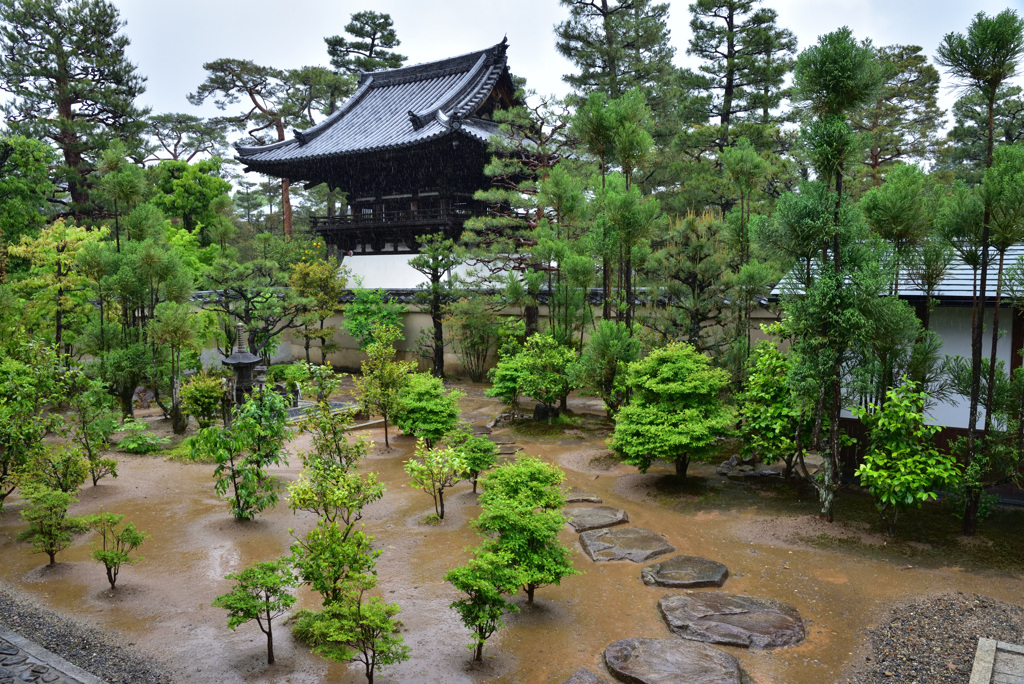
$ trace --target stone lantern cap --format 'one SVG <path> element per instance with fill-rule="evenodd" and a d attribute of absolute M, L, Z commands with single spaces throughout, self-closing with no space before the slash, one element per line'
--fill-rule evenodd
<path fill-rule="evenodd" d="M 236 325 L 237 335 L 235 350 L 231 355 L 221 361 L 222 365 L 233 366 L 237 366 L 252 365 L 260 361 L 261 357 L 248 351 L 248 336 L 243 322 Z"/>

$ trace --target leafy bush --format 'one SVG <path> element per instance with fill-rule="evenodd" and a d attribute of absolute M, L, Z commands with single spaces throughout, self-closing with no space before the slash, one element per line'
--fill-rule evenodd
<path fill-rule="evenodd" d="M 204 371 L 187 379 L 180 391 L 183 412 L 187 415 L 195 417 L 200 429 L 211 427 L 221 414 L 225 393 L 225 387 L 221 378 L 213 376 Z"/>
<path fill-rule="evenodd" d="M 454 428 L 459 420 L 459 399 L 465 396 L 464 392 L 454 389 L 446 391 L 442 381 L 428 373 L 414 373 L 409 376 L 406 387 L 402 390 L 397 409 L 394 415 L 394 423 L 405 433 L 424 439 L 429 447 Z"/>
<path fill-rule="evenodd" d="M 548 406 L 552 406 L 566 397 L 573 387 L 568 370 L 577 361 L 573 350 L 560 344 L 551 336 L 538 333 L 530 337 L 523 348 L 515 355 L 503 355 L 496 368 L 491 371 L 492 388 L 486 391 L 487 396 L 499 397 L 509 406 L 516 406 L 520 396 L 527 395 Z"/>
<path fill-rule="evenodd" d="M 309 375 L 307 368 L 304 364 L 279 364 L 270 366 L 267 372 L 267 381 L 273 383 L 283 383 L 288 390 L 292 391 L 298 387 L 304 381 L 308 379 Z"/>
<path fill-rule="evenodd" d="M 170 439 L 155 436 L 150 430 L 148 424 L 131 419 L 126 419 L 122 426 L 122 430 L 125 434 L 117 444 L 120 449 L 129 453 L 138 454 L 145 454 L 154 452 L 169 443 Z"/>
<path fill-rule="evenodd" d="M 920 506 L 924 501 L 937 498 L 933 488 L 957 479 L 958 470 L 953 456 L 940 453 L 934 445 L 934 436 L 942 427 L 924 424 L 924 408 L 926 394 L 918 389 L 918 384 L 904 377 L 901 386 L 886 391 L 886 401 L 883 406 L 854 407 L 853 412 L 867 428 L 870 445 L 862 464 L 855 473 L 875 498 L 876 505 L 890 535 L 894 533 L 899 514 L 912 505 Z"/>
<path fill-rule="evenodd" d="M 487 361 L 497 348 L 500 338 L 497 314 L 484 297 L 463 298 L 447 307 L 445 322 L 454 351 L 472 382 L 482 382 L 486 377 Z"/>

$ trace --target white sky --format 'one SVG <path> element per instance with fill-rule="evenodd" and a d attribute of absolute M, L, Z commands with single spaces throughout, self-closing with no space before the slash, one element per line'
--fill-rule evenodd
<path fill-rule="evenodd" d="M 573 69 L 554 49 L 553 27 L 568 15 L 556 0 L 315 0 L 210 0 L 113 0 L 127 24 L 124 30 L 131 40 L 129 55 L 149 81 L 142 100 L 157 112 L 180 111 L 211 115 L 217 111 L 211 106 L 198 111 L 184 99 L 204 78 L 202 63 L 224 57 L 244 58 L 283 69 L 328 62 L 323 37 L 341 33 L 351 13 L 366 9 L 390 13 L 402 44 L 399 51 L 409 57 L 409 63 L 426 62 L 481 49 L 499 42 L 506 33 L 509 41 L 509 64 L 514 74 L 526 77 L 529 85 L 542 94 L 564 95 L 568 90 L 560 77 Z M 859 39 L 870 38 L 876 45 L 917 44 L 932 58 L 944 33 L 965 30 L 976 11 L 993 14 L 1010 7 L 1024 15 L 1024 0 L 767 0 L 764 4 L 777 10 L 780 24 L 796 33 L 800 50 L 816 41 L 818 36 L 848 24 Z M 688 2 L 671 2 L 669 25 L 678 64 L 693 64 L 685 54 L 690 36 Z M 948 110 L 956 96 L 944 86 L 941 103 Z"/>

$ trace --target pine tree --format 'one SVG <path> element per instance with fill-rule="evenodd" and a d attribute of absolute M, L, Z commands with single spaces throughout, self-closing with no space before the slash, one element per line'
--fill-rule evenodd
<path fill-rule="evenodd" d="M 863 134 L 866 148 L 861 161 L 869 183 L 875 186 L 881 185 L 884 174 L 896 163 L 902 161 L 927 161 L 935 156 L 938 132 L 945 117 L 937 102 L 940 79 L 937 69 L 928 63 L 919 46 L 894 45 L 876 49 L 876 55 L 885 73 L 885 79 L 875 101 L 851 114 L 851 124 L 855 132 Z"/>
<path fill-rule="evenodd" d="M 350 22 L 344 27 L 344 31 L 350 35 L 352 39 L 337 35 L 324 38 L 332 67 L 339 72 L 354 74 L 401 67 L 407 57 L 392 50 L 401 44 L 393 27 L 393 20 L 389 14 L 372 11 L 360 11 L 352 14 Z"/>
<path fill-rule="evenodd" d="M 57 181 L 66 183 L 71 202 L 70 211 L 77 216 L 95 214 L 89 195 L 89 175 L 94 169 L 98 155 L 112 140 L 124 140 L 130 151 L 141 158 L 144 146 L 141 137 L 148 111 L 135 105 L 135 101 L 145 90 L 145 78 L 137 73 L 136 66 L 127 60 L 125 52 L 130 40 L 120 32 L 124 25 L 115 6 L 105 0 L 0 0 L 0 88 L 13 96 L 2 107 L 6 124 L 12 133 L 51 142 L 64 157 Z"/>
<path fill-rule="evenodd" d="M 788 92 L 783 86 L 785 77 L 793 67 L 796 39 L 791 31 L 776 26 L 777 14 L 773 9 L 757 7 L 761 0 L 699 0 L 690 5 L 692 36 L 687 53 L 704 60 L 698 70 L 709 78 L 714 97 L 711 101 L 710 116 L 718 118 L 720 126 L 719 146 L 730 144 L 730 126 L 744 120 L 764 124 L 775 123 L 770 112 L 778 107 Z"/>

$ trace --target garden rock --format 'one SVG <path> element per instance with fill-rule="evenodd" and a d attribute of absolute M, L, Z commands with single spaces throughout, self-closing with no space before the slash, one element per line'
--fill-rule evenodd
<path fill-rule="evenodd" d="M 741 684 L 742 678 L 739 661 L 733 656 L 721 650 L 702 644 L 675 639 L 631 639 L 619 640 L 607 647 L 604 654 L 607 666 L 619 680 L 635 684 Z"/>
<path fill-rule="evenodd" d="M 628 522 L 628 516 L 625 511 L 607 506 L 572 506 L 563 510 L 570 519 L 569 523 L 576 532 L 580 532 L 609 527 Z"/>
<path fill-rule="evenodd" d="M 792 645 L 804 639 L 805 632 L 802 620 L 794 607 L 768 599 L 728 594 L 723 592 L 702 592 L 700 593 L 666 595 L 659 602 L 659 607 L 671 630 L 684 638 L 703 642 L 761 649 Z"/>
<path fill-rule="evenodd" d="M 598 504 L 603 503 L 602 499 L 594 494 L 573 486 L 566 494 L 565 499 L 566 503 L 594 503 Z"/>
<path fill-rule="evenodd" d="M 568 679 L 563 682 L 563 684 L 610 684 L 608 681 L 592 673 L 584 668 L 580 668 Z"/>
<path fill-rule="evenodd" d="M 643 568 L 641 574 L 643 581 L 646 585 L 653 586 L 676 588 L 693 588 L 714 586 L 721 587 L 729 574 L 726 566 L 713 560 L 690 556 L 676 556 Z"/>
<path fill-rule="evenodd" d="M 580 536 L 580 543 L 585 553 L 594 561 L 628 560 L 639 563 L 673 552 L 677 550 L 667 542 L 663 536 L 642 528 L 634 527 L 615 527 L 584 532 Z"/>

